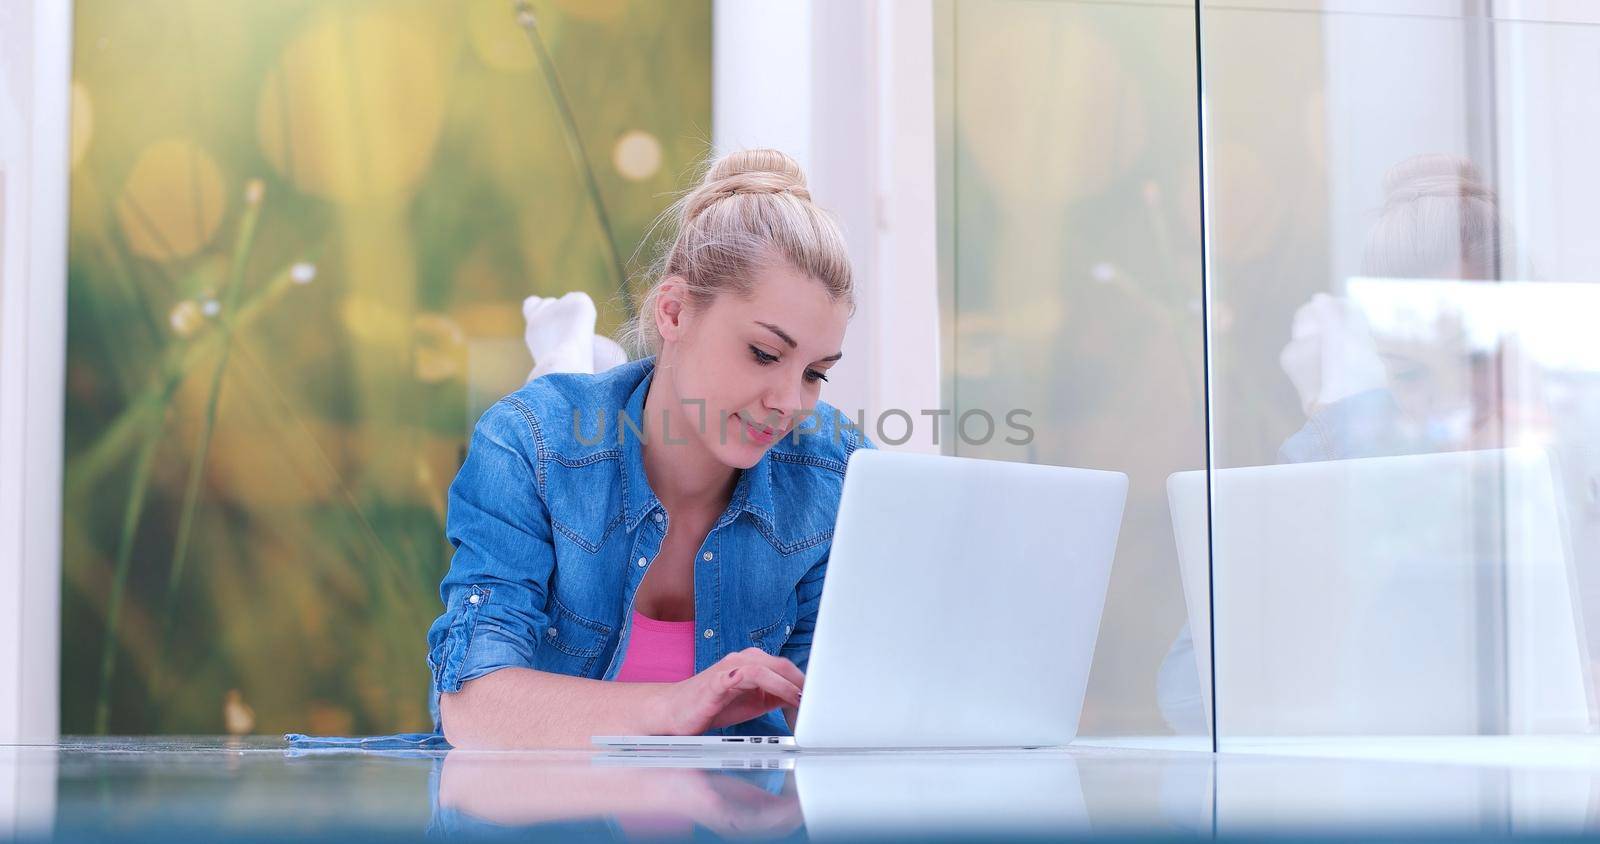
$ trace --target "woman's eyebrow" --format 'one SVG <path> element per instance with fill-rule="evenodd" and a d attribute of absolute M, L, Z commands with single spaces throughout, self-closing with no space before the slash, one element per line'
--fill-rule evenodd
<path fill-rule="evenodd" d="M 789 333 L 771 323 L 763 323 L 763 321 L 755 320 L 755 324 L 778 335 L 778 338 L 789 344 L 789 348 L 797 348 L 799 344 L 795 341 L 794 337 L 790 337 Z M 836 361 L 846 355 L 842 352 L 835 352 L 825 358 L 818 358 L 818 363 L 826 363 L 826 361 Z"/>
<path fill-rule="evenodd" d="M 797 348 L 798 344 L 793 338 L 780 328 L 772 324 L 757 320 L 756 324 L 763 326 L 775 334 L 787 344 L 791 348 Z"/>

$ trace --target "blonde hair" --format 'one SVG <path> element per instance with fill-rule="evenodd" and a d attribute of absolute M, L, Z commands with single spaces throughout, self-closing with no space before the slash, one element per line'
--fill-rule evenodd
<path fill-rule="evenodd" d="M 717 296 L 727 292 L 746 297 L 753 295 L 756 271 L 775 262 L 786 264 L 822 284 L 833 301 L 854 304 L 853 283 L 848 250 L 842 232 L 831 216 L 812 202 L 803 171 L 791 157 L 773 148 L 731 152 L 709 164 L 699 184 L 663 213 L 656 224 L 673 223 L 672 240 L 668 241 L 647 273 L 648 286 L 638 301 L 637 313 L 621 331 L 622 343 L 637 355 L 658 353 L 662 341 L 654 319 L 663 281 L 672 275 L 682 278 L 691 308 L 703 309 Z"/>
<path fill-rule="evenodd" d="M 1481 170 L 1470 160 L 1451 155 L 1429 154 L 1411 157 L 1394 166 L 1385 176 L 1385 204 L 1368 238 L 1362 264 L 1364 275 L 1403 278 L 1455 278 L 1471 280 L 1496 280 L 1509 262 L 1509 240 L 1502 224 L 1496 194 L 1486 183 Z"/>

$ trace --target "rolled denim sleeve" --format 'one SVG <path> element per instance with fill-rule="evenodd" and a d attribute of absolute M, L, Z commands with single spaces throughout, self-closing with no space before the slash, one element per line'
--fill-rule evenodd
<path fill-rule="evenodd" d="M 439 588 L 444 610 L 428 630 L 428 662 L 432 677 L 430 707 L 436 732 L 442 732 L 439 711 L 440 694 L 458 692 L 464 683 L 506 667 L 533 667 L 538 634 L 550 624 L 543 610 L 554 562 L 549 515 L 538 480 L 539 437 L 536 420 L 528 407 L 511 396 L 489 409 L 476 425 L 465 461 L 449 489 L 445 535 L 455 550 L 449 568 Z"/>

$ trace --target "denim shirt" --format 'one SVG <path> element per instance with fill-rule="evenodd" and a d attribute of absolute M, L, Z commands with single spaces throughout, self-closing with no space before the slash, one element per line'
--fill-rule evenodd
<path fill-rule="evenodd" d="M 465 461 L 449 490 L 446 532 L 455 552 L 439 590 L 445 609 L 429 628 L 430 708 L 435 732 L 440 732 L 439 695 L 502 668 L 521 667 L 592 679 L 614 680 L 626 653 L 634 596 L 665 538 L 670 518 L 646 479 L 640 435 L 654 360 L 647 357 L 595 375 L 553 373 L 539 377 L 492 406 L 477 423 Z M 756 465 L 740 472 L 729 504 L 697 550 L 694 565 L 696 674 L 729 654 L 753 646 L 788 659 L 805 671 L 848 457 L 857 448 L 874 447 L 846 417 L 820 401 L 815 413 L 767 450 Z M 787 734 L 788 726 L 777 709 L 749 722 L 713 732 L 735 734 Z"/>

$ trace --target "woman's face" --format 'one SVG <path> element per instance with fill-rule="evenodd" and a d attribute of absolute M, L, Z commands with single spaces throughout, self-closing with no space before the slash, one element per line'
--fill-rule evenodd
<path fill-rule="evenodd" d="M 1430 320 L 1423 331 L 1404 336 L 1373 335 L 1374 349 L 1385 365 L 1391 394 L 1406 421 L 1434 438 L 1448 440 L 1464 437 L 1472 422 L 1481 410 L 1476 382 L 1480 367 L 1476 366 L 1466 330 L 1457 314 L 1442 312 Z"/>
<path fill-rule="evenodd" d="M 790 431 L 816 405 L 830 369 L 838 361 L 849 316 L 849 305 L 831 299 L 822 284 L 783 263 L 758 271 L 751 298 L 722 294 L 701 310 L 686 306 L 679 285 L 670 278 L 663 290 L 657 324 L 664 338 L 656 376 L 669 378 L 689 432 L 720 462 L 734 468 L 747 468 L 758 462 L 766 450 Z M 669 435 L 677 441 L 686 438 L 675 423 Z"/>

